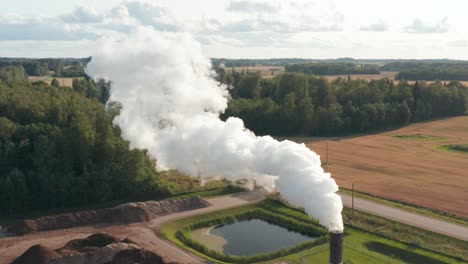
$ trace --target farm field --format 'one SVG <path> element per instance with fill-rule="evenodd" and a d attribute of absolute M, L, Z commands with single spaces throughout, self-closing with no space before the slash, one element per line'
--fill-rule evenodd
<path fill-rule="evenodd" d="M 241 71 L 246 70 L 244 71 L 253 72 L 260 72 L 262 77 L 265 78 L 272 78 L 284 72 L 284 67 L 282 66 L 252 66 L 248 67 L 225 67 L 226 72 L 231 72 L 232 70 Z"/>
<path fill-rule="evenodd" d="M 398 72 L 389 71 L 385 71 L 378 74 L 365 74 L 349 75 L 349 76 L 352 80 L 363 79 L 370 81 L 371 80 L 377 80 L 385 78 L 388 78 L 394 80 L 394 79 Z M 348 75 L 328 75 L 323 77 L 330 81 L 337 80 L 335 79 L 342 78 L 348 78 Z"/>
<path fill-rule="evenodd" d="M 246 67 L 225 67 L 226 71 L 230 72 L 234 69 L 237 71 L 242 71 L 244 70 L 250 72 L 260 72 L 263 78 L 272 78 L 283 73 L 284 73 L 284 67 L 280 66 L 250 66 Z M 363 74 L 349 75 L 352 80 L 363 79 L 368 81 L 381 79 L 386 78 L 393 80 L 397 83 L 400 81 L 395 80 L 395 76 L 399 73 L 396 71 L 383 71 L 378 74 Z M 330 81 L 333 81 L 339 78 L 348 78 L 348 75 L 325 75 L 327 76 L 321 76 Z M 466 86 L 468 86 L 468 81 L 459 81 Z M 411 84 L 413 84 L 417 81 L 407 81 Z M 424 81 L 428 83 L 432 83 L 436 81 Z M 442 82 L 448 82 L 447 80 Z"/>
<path fill-rule="evenodd" d="M 397 130 L 366 136 L 317 140 L 313 139 L 301 138 L 300 141 L 305 142 L 307 146 L 321 155 L 323 163 L 326 158 L 326 146 L 328 142 L 328 163 L 325 168 L 336 179 L 338 184 L 343 188 L 351 189 L 353 183 L 356 190 L 389 199 L 402 201 L 468 218 L 468 205 L 466 201 L 468 186 L 468 178 L 466 174 L 468 170 L 468 155 L 464 153 L 440 150 L 441 145 L 462 145 L 468 143 L 468 117 L 464 116 L 411 125 Z"/>
<path fill-rule="evenodd" d="M 53 79 L 57 79 L 59 83 L 61 86 L 72 87 L 72 83 L 74 78 L 65 78 L 46 76 L 29 76 L 28 78 L 31 82 L 38 81 L 43 81 L 49 84 L 50 85 Z"/>

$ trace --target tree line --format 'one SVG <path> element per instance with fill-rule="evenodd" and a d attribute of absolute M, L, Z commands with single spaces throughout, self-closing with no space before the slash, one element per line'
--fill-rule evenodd
<path fill-rule="evenodd" d="M 430 66 L 413 69 L 403 70 L 399 72 L 395 78 L 398 80 L 431 80 L 448 81 L 453 80 L 464 81 L 468 81 L 468 64 L 467 67 L 463 67 L 459 66 L 455 67 L 442 67 Z"/>
<path fill-rule="evenodd" d="M 73 206 L 116 200 L 163 197 L 173 192 L 173 186 L 160 177 L 160 173 L 156 169 L 156 161 L 149 158 L 144 150 L 130 150 L 129 143 L 122 139 L 120 129 L 112 124 L 113 117 L 118 114 L 119 108 L 118 104 L 109 104 L 106 109 L 105 103 L 108 98 L 110 84 L 104 81 L 94 82 L 88 78 L 77 79 L 73 84 L 73 88 L 50 85 L 41 81 L 30 83 L 25 79 L 24 68 L 8 66 L 0 69 L 0 215 L 7 215 L 25 211 Z"/>
<path fill-rule="evenodd" d="M 27 75 L 32 76 L 47 76 L 51 74 L 56 77 L 85 77 L 86 75 L 84 71 L 84 68 L 91 59 L 90 57 L 88 58 L 83 58 L 79 59 L 71 58 L 52 58 L 40 59 L 18 58 L 0 58 L 0 68 L 8 66 L 19 66 L 23 67 Z"/>
<path fill-rule="evenodd" d="M 468 88 L 458 82 L 443 83 L 439 82 L 432 83 L 418 82 L 411 84 L 405 81 L 397 82 L 387 79 L 374 81 L 358 80 L 352 80 L 348 78 L 340 78 L 331 82 L 322 77 L 307 74 L 291 73 L 286 73 L 270 79 L 262 79 L 259 73 L 237 72 L 226 72 L 221 68 L 217 68 L 219 82 L 229 85 L 232 98 L 229 102 L 228 107 L 222 117 L 236 116 L 242 119 L 247 127 L 258 134 L 265 135 L 290 136 L 294 135 L 321 136 L 341 135 L 351 133 L 375 131 L 405 125 L 409 123 L 427 120 L 434 118 L 462 115 L 468 112 Z"/>
<path fill-rule="evenodd" d="M 308 74 L 319 75 L 344 75 L 367 74 L 379 74 L 378 66 L 373 64 L 366 64 L 344 63 L 304 63 L 302 64 L 291 64 L 285 66 L 285 71 L 290 72 L 304 73 Z"/>

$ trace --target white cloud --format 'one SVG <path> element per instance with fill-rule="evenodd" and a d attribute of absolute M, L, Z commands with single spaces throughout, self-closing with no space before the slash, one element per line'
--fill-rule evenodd
<path fill-rule="evenodd" d="M 264 12 L 271 13 L 277 12 L 280 8 L 280 7 L 276 2 L 272 1 L 238 0 L 233 0 L 235 1 L 231 1 L 228 7 L 228 11 L 242 12 L 253 13 L 260 13 Z"/>
<path fill-rule="evenodd" d="M 450 47 L 461 48 L 468 48 L 468 40 L 464 39 L 460 39 L 456 40 L 450 41 L 446 44 Z"/>
<path fill-rule="evenodd" d="M 153 1 L 132 1 L 130 2 L 125 2 L 124 5 L 126 8 L 129 16 L 133 17 L 144 25 L 149 25 L 153 26 L 156 30 L 175 31 L 181 31 L 183 26 L 181 24 L 176 18 L 175 15 L 170 12 L 170 10 L 164 7 L 157 4 Z"/>
<path fill-rule="evenodd" d="M 369 24 L 371 25 L 361 26 L 360 29 L 361 31 L 378 32 L 383 32 L 388 31 L 389 27 L 383 20 L 380 20 L 375 23 Z"/>
<path fill-rule="evenodd" d="M 63 24 L 59 19 L 49 18 L 27 18 L 19 16 L 9 16 L 14 19 L 8 21 L 4 20 L 0 20 L 0 41 L 29 40 L 49 40 L 53 41 L 68 40 L 95 39 L 98 36 L 95 32 L 87 30 L 81 27 L 68 24 Z"/>
<path fill-rule="evenodd" d="M 97 23 L 102 21 L 103 20 L 103 16 L 96 11 L 93 7 L 81 5 L 76 7 L 75 8 L 72 13 L 61 16 L 63 20 L 68 23 Z"/>
<path fill-rule="evenodd" d="M 436 23 L 428 23 L 418 18 L 414 20 L 412 24 L 409 25 L 404 28 L 406 32 L 411 33 L 444 33 L 448 32 L 450 27 L 448 23 L 448 18 L 446 17 L 440 21 Z"/>

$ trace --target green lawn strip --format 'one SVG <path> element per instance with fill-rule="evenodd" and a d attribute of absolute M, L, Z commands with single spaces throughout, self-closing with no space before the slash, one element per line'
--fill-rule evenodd
<path fill-rule="evenodd" d="M 373 201 L 381 204 L 405 210 L 411 212 L 441 220 L 458 224 L 468 226 L 468 219 L 441 211 L 420 206 L 407 202 L 378 197 L 367 193 L 355 190 L 354 193 L 355 197 L 363 198 L 364 199 Z M 339 192 L 348 195 L 352 195 L 352 191 L 348 189 L 344 188 L 340 188 Z"/>
<path fill-rule="evenodd" d="M 408 263 L 416 264 L 423 263 L 427 264 L 432 263 L 442 264 L 447 263 L 465 263 L 451 258 L 444 258 L 437 254 L 426 251 L 418 248 L 410 247 L 401 243 L 347 227 L 347 235 L 344 241 L 343 256 L 343 262 L 346 263 L 372 264 L 377 263 L 391 263 L 393 264 Z M 268 263 L 273 263 L 280 260 L 286 261 L 290 263 L 326 263 L 329 259 L 329 245 L 325 245 L 294 254 Z M 374 251 L 369 250 L 366 246 L 367 243 L 378 243 L 393 250 L 384 254 Z M 407 258 L 409 254 L 413 258 Z M 394 255 L 394 252 L 400 255 Z"/>
<path fill-rule="evenodd" d="M 468 253 L 466 249 L 468 248 L 468 242 L 412 226 L 397 222 L 381 217 L 356 210 L 354 212 L 354 219 L 351 219 L 352 215 L 352 209 L 345 207 L 342 214 L 346 226 L 350 227 L 388 239 L 401 242 L 409 247 L 414 248 L 418 252 L 422 252 L 421 254 L 430 256 L 437 259 L 445 261 L 450 258 L 449 263 L 466 263 L 468 260 Z"/>
<path fill-rule="evenodd" d="M 444 145 L 436 146 L 436 150 L 437 149 L 444 151 L 454 152 L 459 153 L 468 154 L 468 144 L 461 144 L 457 145 Z"/>
<path fill-rule="evenodd" d="M 397 249 L 408 251 L 404 255 L 414 256 L 435 261 L 434 263 L 463 263 L 467 253 L 463 251 L 468 247 L 468 242 L 452 238 L 371 215 L 355 210 L 355 218 L 350 226 L 350 210 L 346 208 L 343 213 L 346 225 L 346 233 L 344 249 L 344 257 L 345 263 L 407 263 L 391 256 L 386 256 L 378 252 L 370 251 L 363 243 L 370 242 L 380 242 Z M 256 205 L 252 205 L 225 210 L 178 220 L 163 225 L 161 232 L 165 237 L 179 246 L 202 257 L 207 258 L 218 263 L 222 262 L 206 256 L 186 245 L 176 238 L 176 232 L 195 223 L 223 217 L 235 216 L 257 208 L 262 208 L 276 214 L 280 214 L 305 223 L 315 223 L 315 221 L 308 219 L 307 215 L 298 209 L 286 207 L 280 202 L 269 199 Z M 326 263 L 328 259 L 328 245 L 322 245 L 264 263 L 273 263 L 279 260 L 286 260 L 293 263 L 301 263 L 302 258 L 307 263 Z M 452 253 L 455 257 L 451 257 Z"/>
<path fill-rule="evenodd" d="M 370 251 L 363 244 L 370 241 L 375 241 L 393 243 L 393 241 L 387 239 L 383 239 L 377 236 L 362 232 L 351 228 L 347 228 L 347 234 L 344 240 L 343 255 L 343 263 L 350 263 L 368 264 L 377 263 L 406 263 L 397 259 L 378 253 Z M 329 246 L 328 244 L 279 259 L 289 262 L 296 263 L 314 263 L 327 263 L 329 259 Z M 395 242 L 397 244 L 401 243 Z"/>
<path fill-rule="evenodd" d="M 449 139 L 446 137 L 437 136 L 418 134 L 412 134 L 410 135 L 395 135 L 392 137 L 404 140 L 409 140 L 426 141 L 445 140 Z"/>
<path fill-rule="evenodd" d="M 291 217 L 298 221 L 314 224 L 318 224 L 318 221 L 309 217 L 307 214 L 305 214 L 303 210 L 295 208 L 290 207 L 281 201 L 273 199 L 267 199 L 257 205 L 259 207 L 269 211 L 289 217 Z"/>

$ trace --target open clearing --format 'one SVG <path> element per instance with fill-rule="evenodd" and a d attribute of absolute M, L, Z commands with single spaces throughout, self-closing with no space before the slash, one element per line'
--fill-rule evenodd
<path fill-rule="evenodd" d="M 372 80 L 377 80 L 385 78 L 388 78 L 394 80 L 395 76 L 399 73 L 398 72 L 390 71 L 383 71 L 379 73 L 381 74 L 365 74 L 349 75 L 350 79 L 355 80 L 360 79 L 364 79 L 369 81 Z M 323 77 L 330 81 L 337 80 L 335 79 L 342 78 L 348 78 L 348 75 L 328 75 Z"/>
<path fill-rule="evenodd" d="M 389 78 L 387 79 L 394 80 L 397 84 L 399 81 L 394 79 L 398 73 L 397 71 L 383 71 L 378 74 L 366 74 L 344 75 L 328 75 L 320 76 L 325 78 L 330 81 L 333 81 L 339 78 L 347 79 L 349 75 L 351 80 L 355 80 L 362 79 L 369 81 L 374 80 L 379 80 L 385 78 Z M 238 72 L 242 71 L 251 72 L 260 72 L 263 78 L 272 78 L 281 74 L 285 72 L 283 66 L 250 66 L 246 67 L 225 67 L 226 72 L 231 72 L 234 68 Z M 468 86 L 468 81 L 460 81 L 463 85 Z M 420 80 L 429 83 L 433 83 L 436 81 L 428 81 Z M 411 84 L 413 84 L 417 81 L 407 81 Z M 450 81 L 442 81 L 443 83 L 446 82 L 448 83 Z"/>
<path fill-rule="evenodd" d="M 242 71 L 251 72 L 260 72 L 262 77 L 265 78 L 272 78 L 284 72 L 284 67 L 282 66 L 251 66 L 247 67 L 225 67 L 225 68 L 227 72 L 231 72 L 233 69 L 238 72 Z"/>
<path fill-rule="evenodd" d="M 53 79 L 57 79 L 59 83 L 61 86 L 72 87 L 73 79 L 75 78 L 65 78 L 46 76 L 29 76 L 28 78 L 31 82 L 38 81 L 43 81 L 49 84 L 50 85 Z"/>
<path fill-rule="evenodd" d="M 357 190 L 388 199 L 403 201 L 468 218 L 468 205 L 467 201 L 468 193 L 468 154 L 438 150 L 439 145 L 455 145 L 468 143 L 468 117 L 464 116 L 429 122 L 415 124 L 393 131 L 372 135 L 329 140 L 301 139 L 313 150 L 320 154 L 324 163 L 326 158 L 326 146 L 328 142 L 328 163 L 325 170 L 330 172 L 340 186 L 351 190 L 352 182 Z M 418 135 L 416 134 L 447 138 L 439 140 L 414 140 L 394 138 L 399 135 Z"/>

